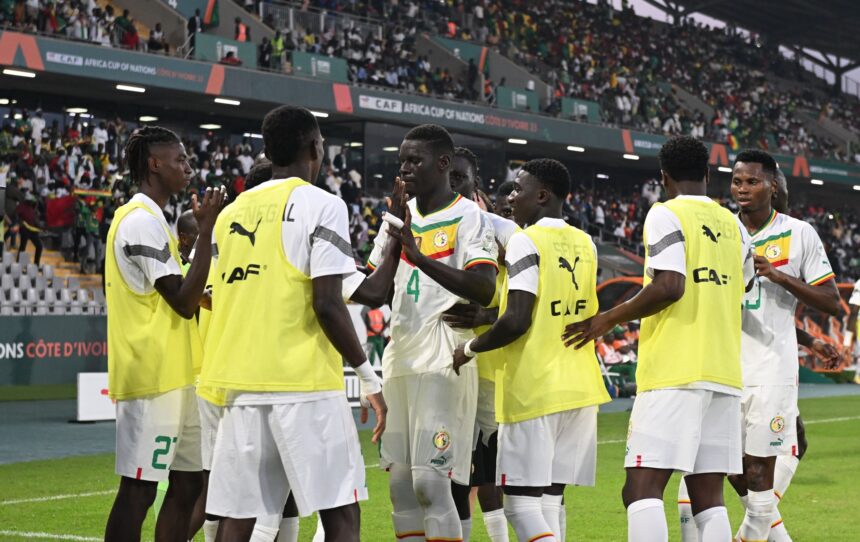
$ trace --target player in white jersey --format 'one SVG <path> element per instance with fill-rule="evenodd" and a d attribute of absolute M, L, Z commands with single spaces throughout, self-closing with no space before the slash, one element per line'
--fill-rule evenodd
<path fill-rule="evenodd" d="M 368 265 L 378 267 L 387 237 L 399 237 L 403 245 L 403 259 L 395 275 L 391 325 L 391 340 L 383 355 L 384 390 L 389 406 L 388 427 L 381 446 L 382 466 L 390 470 L 390 487 L 395 533 L 400 540 L 462 540 L 463 532 L 451 492 L 451 481 L 468 485 L 477 391 L 477 368 L 473 362 L 459 378 L 452 369 L 454 347 L 473 334 L 456 331 L 441 320 L 444 312 L 464 299 L 488 306 L 495 292 L 496 246 L 492 226 L 475 204 L 450 190 L 449 171 L 454 152 L 453 139 L 443 127 L 425 124 L 409 131 L 400 147 L 400 174 L 412 199 L 407 203 L 412 226 L 397 230 L 385 224 L 377 238 Z"/>
<path fill-rule="evenodd" d="M 508 538 L 508 529 L 503 507 L 501 488 L 495 485 L 495 474 L 498 424 L 495 419 L 495 388 L 493 368 L 483 356 L 478 358 L 479 379 L 475 429 L 475 439 L 473 443 L 471 486 L 478 488 L 477 498 L 481 507 L 483 520 L 488 534 L 493 542 L 506 542 Z M 468 199 L 478 202 L 479 169 L 477 157 L 468 148 L 456 147 L 450 173 L 451 188 L 457 193 Z M 492 325 L 498 315 L 498 303 L 494 303 L 495 308 L 485 309 L 474 303 L 456 304 L 444 314 L 443 320 L 454 328 L 469 329 Z M 519 229 L 516 223 L 493 213 L 492 208 L 483 212 L 485 217 L 493 224 L 499 255 L 499 263 L 503 261 L 504 248 L 512 235 Z M 471 521 L 471 511 L 469 495 L 470 487 L 454 483 L 452 487 L 455 500 L 465 532 Z M 496 284 L 497 288 L 496 297 L 504 274 L 501 269 Z"/>
<path fill-rule="evenodd" d="M 777 167 L 773 158 L 763 151 L 751 150 L 738 154 L 733 170 L 731 193 L 741 209 L 737 219 L 750 232 L 755 252 L 756 281 L 745 297 L 743 311 L 742 358 L 744 389 L 743 401 L 744 473 L 729 478 L 746 506 L 746 514 L 738 534 L 742 540 L 765 540 L 769 537 L 776 510 L 774 475 L 777 456 L 798 456 L 798 447 L 796 427 L 797 409 L 798 355 L 794 316 L 798 300 L 827 314 L 838 315 L 839 299 L 832 270 L 819 237 L 811 225 L 776 211 L 773 207 L 778 191 L 774 179 Z"/>
<path fill-rule="evenodd" d="M 858 278 L 849 301 L 849 316 L 847 325 L 844 334 L 844 351 L 843 355 L 847 357 L 849 362 L 853 361 L 854 353 L 854 345 L 858 334 L 860 334 L 860 327 L 858 327 L 858 312 L 860 312 L 860 278 Z M 858 363 L 855 373 L 855 383 L 860 384 L 860 363 Z"/>

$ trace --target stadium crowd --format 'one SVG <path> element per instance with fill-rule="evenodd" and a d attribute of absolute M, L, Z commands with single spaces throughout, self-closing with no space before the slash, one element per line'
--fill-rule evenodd
<path fill-rule="evenodd" d="M 776 84 L 773 77 L 803 81 L 811 78 L 799 65 L 750 38 L 690 22 L 672 26 L 639 17 L 630 8 L 617 11 L 603 5 L 552 0 L 523 3 L 510 0 L 485 0 L 467 5 L 463 2 L 443 3 L 428 0 L 401 2 L 339 2 L 332 0 L 305 1 L 301 7 L 378 18 L 383 30 L 382 38 L 350 28 L 339 31 L 334 25 L 319 33 L 299 26 L 294 30 L 279 27 L 273 39 L 263 38 L 258 47 L 258 67 L 291 73 L 291 52 L 301 51 L 346 59 L 351 81 L 450 99 L 494 102 L 496 82 L 486 81 L 483 89 L 478 89 L 478 70 L 473 64 L 459 74 L 433 64 L 415 48 L 415 37 L 422 30 L 491 46 L 543 78 L 553 89 L 554 97 L 543 112 L 560 116 L 562 96 L 596 101 L 601 107 L 603 122 L 670 136 L 684 134 L 728 144 L 732 148 L 751 147 L 842 161 L 860 161 L 860 153 L 854 154 L 828 136 L 812 134 L 804 126 L 802 111 L 810 118 L 829 119 L 856 133 L 860 116 L 860 100 L 825 95 L 821 81 L 817 90 L 808 85 Z M 117 15 L 109 4 L 104 8 L 76 1 L 57 2 L 19 0 L 0 7 L 0 23 L 25 30 L 55 33 L 102 44 L 158 52 L 170 52 L 159 24 L 147 39 L 141 39 L 129 10 Z M 690 90 L 707 108 L 695 110 L 681 101 L 678 88 Z M 245 8 L 257 10 L 252 1 Z"/>

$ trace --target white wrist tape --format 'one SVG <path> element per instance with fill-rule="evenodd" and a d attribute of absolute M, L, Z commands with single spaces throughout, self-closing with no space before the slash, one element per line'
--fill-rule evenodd
<path fill-rule="evenodd" d="M 367 407 L 366 396 L 376 394 L 382 392 L 382 379 L 376 373 L 369 362 L 365 361 L 364 363 L 354 369 L 360 383 L 360 401 L 363 406 Z"/>
<path fill-rule="evenodd" d="M 853 343 L 854 336 L 854 332 L 848 331 L 844 334 L 843 345 L 845 347 L 850 347 Z"/>
<path fill-rule="evenodd" d="M 472 358 L 476 356 L 476 352 L 472 351 L 471 347 L 472 343 L 477 339 L 472 339 L 468 341 L 467 341 L 464 346 L 464 353 L 467 357 Z"/>
<path fill-rule="evenodd" d="M 386 222 L 392 227 L 397 229 L 401 229 L 405 224 L 401 219 L 387 212 L 382 214 L 382 219 Z"/>

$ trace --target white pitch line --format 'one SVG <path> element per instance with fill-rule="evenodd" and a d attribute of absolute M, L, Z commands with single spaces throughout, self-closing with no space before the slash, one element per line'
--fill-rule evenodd
<path fill-rule="evenodd" d="M 116 490 L 106 490 L 102 491 L 90 492 L 74 494 L 66 494 L 42 497 L 19 499 L 0 501 L 0 506 L 7 505 L 53 501 L 66 499 L 105 495 L 115 493 Z"/>
<path fill-rule="evenodd" d="M 89 542 L 91 541 L 98 542 L 103 539 L 96 537 L 88 537 L 73 535 L 62 535 L 40 532 L 31 532 L 7 530 L 0 530 L 0 535 L 7 536 L 16 536 L 28 539 L 42 539 L 55 540 L 76 541 Z"/>
<path fill-rule="evenodd" d="M 597 443 L 598 445 L 611 444 L 625 443 L 627 441 L 625 440 L 619 439 L 621 440 L 617 440 L 599 441 Z"/>
<path fill-rule="evenodd" d="M 803 420 L 804 425 L 807 425 L 823 423 L 831 423 L 856 420 L 860 419 L 860 416 L 852 416 L 850 417 L 842 417 L 823 419 Z"/>

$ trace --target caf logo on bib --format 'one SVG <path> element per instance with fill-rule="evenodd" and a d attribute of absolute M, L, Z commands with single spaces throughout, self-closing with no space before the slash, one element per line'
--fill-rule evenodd
<path fill-rule="evenodd" d="M 777 433 L 782 432 L 785 426 L 784 418 L 780 416 L 776 416 L 771 420 L 770 425 L 772 432 Z"/>
<path fill-rule="evenodd" d="M 450 436 L 448 432 L 444 430 L 441 430 L 434 434 L 433 438 L 433 442 L 436 449 L 440 451 L 446 451 L 450 445 Z"/>
<path fill-rule="evenodd" d="M 775 244 L 770 244 L 765 249 L 765 256 L 771 260 L 775 259 L 781 255 L 781 250 L 779 246 Z"/>
<path fill-rule="evenodd" d="M 440 231 L 435 234 L 433 239 L 434 245 L 438 248 L 442 248 L 447 246 L 448 242 L 448 234 L 444 231 Z"/>

